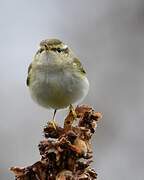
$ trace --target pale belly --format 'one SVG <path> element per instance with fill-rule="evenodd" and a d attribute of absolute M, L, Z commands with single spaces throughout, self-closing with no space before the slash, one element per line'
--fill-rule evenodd
<path fill-rule="evenodd" d="M 31 95 L 34 101 L 35 101 L 40 105 L 44 107 L 49 108 L 58 109 L 65 108 L 71 104 L 79 103 L 80 102 L 84 99 L 88 92 L 89 87 L 89 83 L 86 77 L 78 74 L 76 75 L 71 72 L 65 72 L 65 71 L 54 73 L 43 72 L 37 71 L 33 77 L 33 78 L 30 84 L 30 89 Z"/>

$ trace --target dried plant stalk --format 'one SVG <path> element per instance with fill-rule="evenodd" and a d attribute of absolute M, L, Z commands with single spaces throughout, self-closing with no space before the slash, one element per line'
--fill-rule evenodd
<path fill-rule="evenodd" d="M 77 116 L 78 124 L 73 126 L 74 118 L 73 113 L 70 111 L 64 122 L 64 128 L 57 126 L 56 129 L 49 122 L 44 129 L 44 133 L 45 139 L 39 143 L 39 149 L 41 157 L 41 160 L 32 165 L 28 167 L 21 168 L 17 167 L 13 167 L 10 169 L 15 175 L 15 180 L 93 180 L 97 179 L 97 175 L 95 171 L 89 166 L 92 161 L 92 153 L 91 144 L 90 140 L 97 126 L 97 122 L 102 118 L 102 114 L 99 112 L 95 112 L 91 107 L 85 105 L 77 106 L 75 110 Z"/>

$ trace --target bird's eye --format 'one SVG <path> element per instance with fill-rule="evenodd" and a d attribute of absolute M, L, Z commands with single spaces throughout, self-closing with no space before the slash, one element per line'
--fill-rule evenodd
<path fill-rule="evenodd" d="M 68 53 L 68 48 L 63 48 L 65 49 L 59 48 L 53 48 L 50 50 L 57 51 L 58 53 L 65 52 L 63 53 Z"/>
<path fill-rule="evenodd" d="M 57 51 L 60 53 L 62 50 L 59 48 L 57 48 Z"/>

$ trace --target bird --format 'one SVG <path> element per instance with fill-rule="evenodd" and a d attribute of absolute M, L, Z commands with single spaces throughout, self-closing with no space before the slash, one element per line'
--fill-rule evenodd
<path fill-rule="evenodd" d="M 86 72 L 81 63 L 79 59 L 73 52 L 70 47 L 68 47 L 65 43 L 58 39 L 45 39 L 40 42 L 38 50 L 34 56 L 32 61 L 28 68 L 28 73 L 26 83 L 29 89 L 31 97 L 36 103 L 45 108 L 54 110 L 53 117 L 51 122 L 55 128 L 56 124 L 55 117 L 57 110 L 69 107 L 74 113 L 73 105 L 81 102 L 85 98 L 88 93 L 89 89 L 89 82 L 87 77 Z"/>

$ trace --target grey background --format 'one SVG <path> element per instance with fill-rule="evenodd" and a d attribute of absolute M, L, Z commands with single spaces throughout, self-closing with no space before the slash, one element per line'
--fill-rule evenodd
<path fill-rule="evenodd" d="M 98 111 L 102 111 L 104 115 L 103 120 L 99 125 L 96 134 L 93 138 L 94 157 L 94 161 L 93 165 L 99 175 L 99 180 L 120 180 L 124 179 L 139 180 L 144 180 L 144 95 L 144 21 L 144 0 L 85 0 L 75 0 L 71 1 L 65 0 L 58 1 L 54 0 L 15 0 L 11 1 L 5 0 L 0 0 L 0 180 L 10 180 L 14 179 L 13 175 L 9 172 L 8 168 L 12 166 L 26 166 L 32 164 L 40 158 L 37 145 L 42 138 L 42 128 L 52 116 L 52 112 L 37 106 L 31 99 L 27 88 L 25 82 L 28 66 L 42 39 L 54 37 L 60 38 L 69 45 L 80 58 L 88 73 L 88 77 L 90 81 L 90 91 L 84 102 L 91 105 Z M 57 113 L 57 118 L 61 124 L 62 120 L 67 111 L 65 110 Z"/>

